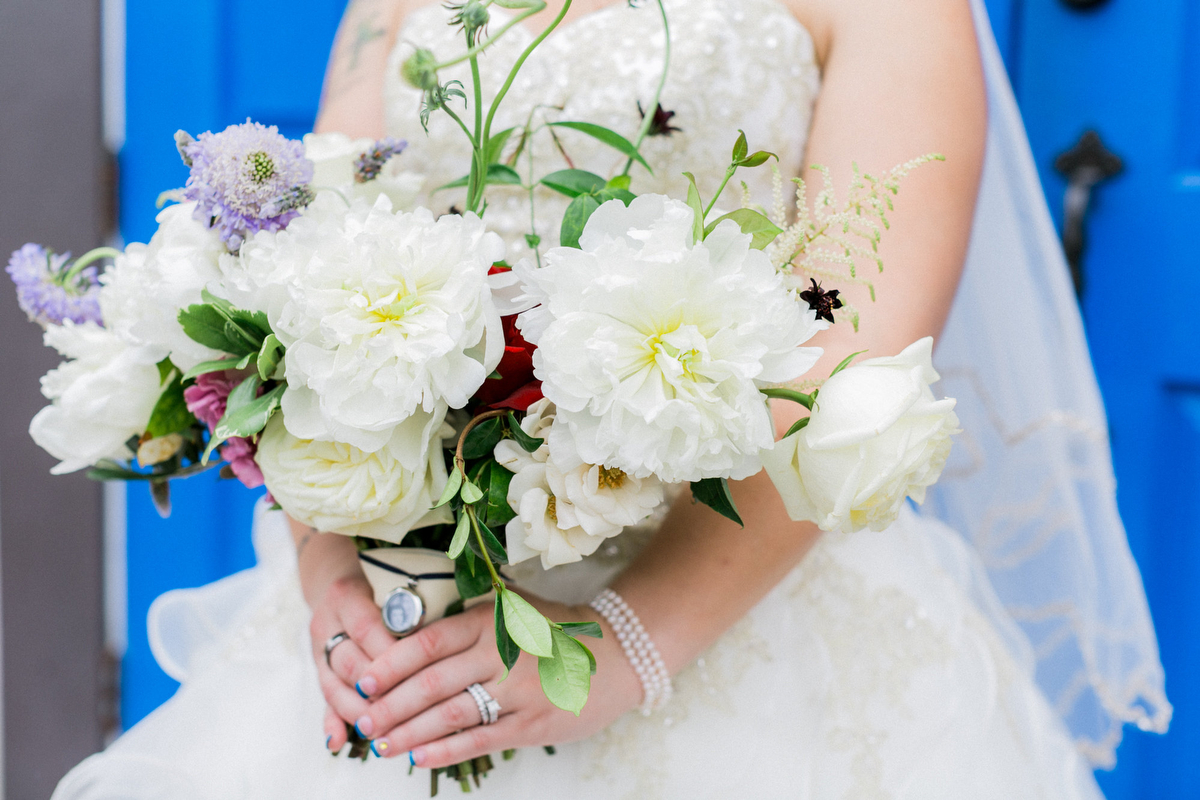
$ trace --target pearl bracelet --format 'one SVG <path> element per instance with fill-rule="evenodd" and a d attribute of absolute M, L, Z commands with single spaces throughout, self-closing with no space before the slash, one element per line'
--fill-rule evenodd
<path fill-rule="evenodd" d="M 620 595 L 608 588 L 604 588 L 590 604 L 611 626 L 631 665 L 641 681 L 644 694 L 640 712 L 645 716 L 664 706 L 674 693 L 670 675 L 656 647 L 652 642 L 637 616 Z"/>

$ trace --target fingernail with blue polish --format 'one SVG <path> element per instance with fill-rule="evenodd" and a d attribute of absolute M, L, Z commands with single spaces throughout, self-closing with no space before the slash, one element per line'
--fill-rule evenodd
<path fill-rule="evenodd" d="M 369 738 L 373 730 L 373 723 L 369 716 L 364 715 L 357 720 L 354 724 L 354 728 L 359 736 L 364 739 Z"/>
<path fill-rule="evenodd" d="M 372 676 L 366 676 L 355 684 L 355 688 L 358 694 L 365 699 L 370 699 L 371 695 L 375 694 L 378 687 L 377 682 Z"/>
<path fill-rule="evenodd" d="M 377 757 L 382 758 L 390 746 L 386 740 L 372 740 L 370 743 L 370 747 L 372 751 Z"/>
<path fill-rule="evenodd" d="M 331 742 L 332 736 L 333 735 L 329 735 L 326 739 L 325 745 L 328 750 Z"/>
<path fill-rule="evenodd" d="M 415 761 L 413 753 L 414 752 L 410 750 L 408 754 L 409 759 L 410 763 L 410 766 L 415 766 Z"/>
<path fill-rule="evenodd" d="M 356 683 L 355 688 L 356 692 L 364 699 L 369 699 L 369 695 L 362 690 L 361 683 Z"/>

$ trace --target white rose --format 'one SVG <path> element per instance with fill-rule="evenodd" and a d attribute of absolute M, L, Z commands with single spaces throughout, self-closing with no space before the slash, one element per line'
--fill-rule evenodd
<path fill-rule="evenodd" d="M 42 392 L 53 403 L 37 413 L 30 424 L 30 433 L 35 442 L 62 462 L 52 469 L 53 474 L 64 474 L 92 465 L 104 458 L 123 459 L 133 457 L 126 441 L 143 433 L 161 392 L 157 361 L 162 357 L 152 348 L 131 345 L 114 332 L 89 322 L 78 325 L 68 322 L 61 326 L 49 326 L 43 340 L 69 359 L 41 379 Z"/>
<path fill-rule="evenodd" d="M 440 441 L 454 433 L 439 417 L 418 411 L 411 426 L 400 426 L 384 446 L 370 453 L 347 444 L 299 439 L 289 434 L 280 414 L 273 417 L 263 431 L 255 457 L 271 495 L 291 517 L 318 530 L 399 543 L 410 529 L 453 521 L 453 514 L 446 506 L 432 510 L 448 479 Z"/>
<path fill-rule="evenodd" d="M 410 210 L 414 208 L 425 179 L 420 175 L 403 169 L 403 160 L 399 154 L 387 160 L 377 178 L 361 183 L 354 181 L 355 161 L 374 146 L 375 141 L 368 138 L 353 139 L 342 133 L 307 133 L 303 138 L 305 156 L 315 165 L 311 186 L 316 191 L 328 189 L 337 190 L 350 199 L 361 198 L 373 204 L 380 194 L 387 194 L 395 209 Z"/>
<path fill-rule="evenodd" d="M 194 202 L 168 206 L 157 217 L 159 228 L 147 245 L 132 243 L 103 275 L 100 302 L 105 325 L 133 343 L 155 347 L 181 369 L 186 370 L 203 361 L 221 358 L 221 353 L 196 342 L 186 335 L 178 321 L 179 310 L 202 301 L 201 292 L 209 283 L 220 279 L 219 259 L 226 251 L 217 233 L 193 218 Z"/>
<path fill-rule="evenodd" d="M 278 232 L 257 234 L 242 247 L 238 257 L 222 259 L 232 301 L 266 312 L 273 331 L 287 348 L 284 362 L 288 388 L 281 401 L 288 430 L 298 438 L 340 441 L 371 452 L 385 445 L 392 429 L 419 408 L 430 413 L 443 407 L 462 408 L 498 364 L 505 345 L 499 316 L 492 302 L 486 273 L 504 254 L 504 242 L 475 215 L 445 215 L 436 220 L 425 208 L 412 213 L 393 213 L 388 199 L 381 195 L 373 206 L 358 200 L 349 207 L 333 193 L 320 193 L 303 215 Z"/>
<path fill-rule="evenodd" d="M 542 269 L 517 264 L 528 302 L 541 303 L 517 318 L 524 337 L 538 346 L 533 362 L 545 396 L 557 404 L 557 422 L 567 424 L 582 461 L 614 467 L 635 478 L 655 476 L 666 482 L 694 481 L 710 477 L 744 478 L 761 470 L 759 451 L 773 444 L 773 422 L 759 387 L 794 380 L 812 367 L 822 350 L 800 346 L 826 325 L 786 290 L 767 256 L 731 221 L 722 222 L 703 242 L 692 243 L 693 212 L 686 204 L 658 195 L 641 195 L 626 208 L 620 201 L 605 202 L 589 219 L 577 249 L 558 247 L 545 254 Z"/>
<path fill-rule="evenodd" d="M 883 530 L 895 520 L 907 496 L 923 503 L 927 487 L 937 482 L 951 448 L 951 435 L 959 431 L 953 398 L 937 400 L 928 386 L 940 378 L 931 363 L 932 339 L 927 337 L 914 343 L 897 356 L 866 360 L 830 377 L 821 388 L 808 426 L 775 444 L 774 450 L 762 453 L 765 469 L 782 497 L 791 519 L 812 521 L 825 531 Z"/>
<path fill-rule="evenodd" d="M 539 555 L 545 568 L 576 561 L 594 552 L 604 540 L 620 533 L 624 527 L 643 521 L 663 500 L 663 486 L 655 477 L 634 478 L 619 470 L 585 463 L 578 457 L 566 428 L 554 422 L 555 408 L 549 400 L 543 399 L 531 405 L 520 426 L 530 436 L 546 440 L 534 453 L 529 453 L 513 440 L 504 439 L 496 445 L 495 456 L 500 465 L 515 473 L 510 484 L 507 499 L 517 516 L 506 525 L 509 560 L 514 564 Z"/>

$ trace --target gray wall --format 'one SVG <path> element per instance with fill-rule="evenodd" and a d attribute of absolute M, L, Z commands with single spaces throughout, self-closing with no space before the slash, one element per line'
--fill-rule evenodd
<path fill-rule="evenodd" d="M 57 363 L 57 354 L 41 345 L 40 328 L 24 319 L 6 275 L 0 277 L 0 606 L 2 617 L 3 751 L 5 795 L 13 800 L 47 798 L 63 773 L 102 744 L 101 719 L 109 707 L 102 688 L 101 487 L 80 475 L 53 478 L 48 471 L 55 461 L 32 443 L 27 432 L 28 421 L 45 402 L 39 393 L 38 377 Z M 0 261 L 27 240 L 79 254 L 103 241 L 110 220 L 108 162 L 101 144 L 99 3 L 76 0 L 0 0 Z"/>

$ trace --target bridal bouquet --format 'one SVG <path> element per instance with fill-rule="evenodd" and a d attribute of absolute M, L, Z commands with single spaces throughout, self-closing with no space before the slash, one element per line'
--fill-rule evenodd
<path fill-rule="evenodd" d="M 737 171 L 765 166 L 773 154 L 750 150 L 744 133 L 733 144 L 723 183 L 706 199 L 690 175 L 687 196 L 636 195 L 636 172 L 651 169 L 638 149 L 656 118 L 669 118 L 655 99 L 633 138 L 585 121 L 557 121 L 493 132 L 491 120 L 523 62 L 571 5 L 524 52 L 488 106 L 481 87 L 439 82 L 439 69 L 478 57 L 507 30 L 544 6 L 539 0 L 470 0 L 452 9 L 468 49 L 447 61 L 421 49 L 404 63 L 404 77 L 425 92 L 420 114 L 448 113 L 472 144 L 472 161 L 464 166 L 465 208 L 439 215 L 422 206 L 420 165 L 405 163 L 404 142 L 312 134 L 297 142 L 252 122 L 175 141 L 190 173 L 184 188 L 168 192 L 151 242 L 96 250 L 75 260 L 30 243 L 13 254 L 8 267 L 26 312 L 45 327 L 45 341 L 68 359 L 41 382 L 50 403 L 30 423 L 33 439 L 61 461 L 57 474 L 89 467 L 95 478 L 147 481 L 163 514 L 169 510 L 169 482 L 223 463 L 222 474 L 266 489 L 284 512 L 317 530 L 357 537 L 369 562 L 396 574 L 388 548 L 438 550 L 456 589 L 450 602 L 431 609 L 415 582 L 378 599 L 396 634 L 491 596 L 499 656 L 510 669 L 523 651 L 536 659 L 546 697 L 576 715 L 585 704 L 596 662 L 581 637 L 601 635 L 596 623 L 548 620 L 506 583 L 502 566 L 537 558 L 546 569 L 580 560 L 657 508 L 668 485 L 687 483 L 694 499 L 741 523 L 728 483 L 767 470 L 792 517 L 831 530 L 882 529 L 938 478 L 957 427 L 951 399 L 934 399 L 930 339 L 919 341 L 897 356 L 841 363 L 823 383 L 809 373 L 822 351 L 806 343 L 838 318 L 857 325 L 857 313 L 817 280 L 862 282 L 855 265 L 871 262 L 898 180 L 922 158 L 878 178 L 857 173 L 846 202 L 838 204 L 828 178 L 812 212 L 797 180 L 797 218 L 789 223 L 780 181 L 772 215 L 743 198 L 740 208 L 719 215 L 716 204 Z M 546 188 L 570 198 L 554 248 L 528 234 L 534 256 L 509 265 L 505 242 L 487 227 L 487 192 L 494 183 Z M 535 178 L 529 141 L 556 126 L 596 138 L 624 156 L 624 171 L 606 176 L 569 168 Z M 810 411 L 778 443 L 769 401 L 797 402 Z M 485 39 L 493 5 L 516 11 Z"/>

